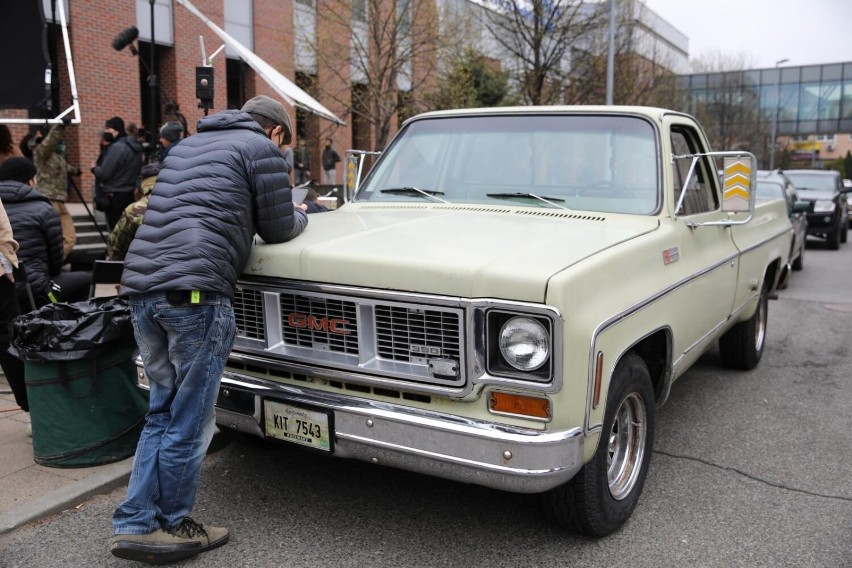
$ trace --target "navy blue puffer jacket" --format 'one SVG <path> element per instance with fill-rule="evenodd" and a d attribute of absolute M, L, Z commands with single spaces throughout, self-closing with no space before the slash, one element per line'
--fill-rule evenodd
<path fill-rule="evenodd" d="M 63 253 L 61 225 L 59 216 L 47 198 L 35 189 L 18 181 L 0 181 L 0 198 L 9 218 L 15 240 L 19 243 L 18 258 L 25 268 L 34 296 L 46 296 L 49 281 L 51 277 L 60 273 L 62 267 Z M 23 290 L 23 283 L 18 283 L 19 292 Z"/>
<path fill-rule="evenodd" d="M 199 120 L 197 134 L 182 140 L 172 147 L 157 178 L 143 221 L 129 247 L 122 278 L 121 295 L 154 291 L 195 290 L 221 293 L 233 299 L 237 279 L 245 267 L 255 233 L 268 243 L 284 242 L 298 235 L 307 223 L 307 217 L 301 209 L 294 211 L 289 180 L 280 151 L 250 115 L 230 109 Z"/>

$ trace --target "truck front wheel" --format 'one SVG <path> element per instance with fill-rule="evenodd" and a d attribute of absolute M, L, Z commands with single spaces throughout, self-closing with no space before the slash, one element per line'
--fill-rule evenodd
<path fill-rule="evenodd" d="M 643 359 L 630 352 L 616 366 L 609 390 L 602 434 L 595 453 L 571 481 L 544 494 L 544 506 L 549 516 L 562 526 L 587 535 L 601 537 L 616 531 L 630 516 L 635 508 L 643 488 L 650 461 L 653 445 L 655 421 L 653 392 L 648 369 Z"/>
<path fill-rule="evenodd" d="M 761 358 L 764 347 L 768 315 L 768 295 L 765 288 L 761 292 L 758 307 L 753 316 L 748 320 L 737 324 L 723 335 L 719 341 L 720 354 L 723 361 L 729 367 L 744 370 L 749 370 L 756 367 Z"/>

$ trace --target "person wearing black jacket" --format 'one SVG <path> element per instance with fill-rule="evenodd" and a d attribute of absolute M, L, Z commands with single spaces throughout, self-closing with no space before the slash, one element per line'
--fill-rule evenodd
<path fill-rule="evenodd" d="M 127 136 L 123 119 L 115 116 L 105 122 L 105 132 L 110 134 L 114 138 L 114 142 L 109 145 L 100 163 L 93 164 L 92 171 L 98 181 L 98 191 L 103 193 L 95 199 L 105 197 L 103 210 L 105 214 L 108 227 L 111 231 L 126 207 L 134 201 L 134 189 L 143 164 L 143 147 L 135 136 Z"/>
<path fill-rule="evenodd" d="M 51 283 L 55 284 L 59 291 L 53 295 L 56 301 L 72 302 L 86 299 L 92 274 L 84 271 L 62 272 L 63 256 L 63 243 L 60 218 L 49 199 L 36 189 L 36 168 L 32 161 L 21 156 L 5 160 L 0 166 L 0 196 L 10 222 L 15 239 L 19 244 L 18 258 L 24 267 L 36 305 L 32 307 L 23 281 L 16 282 L 16 289 L 21 312 L 25 313 L 51 302 Z"/>
<path fill-rule="evenodd" d="M 38 308 L 49 302 L 48 294 L 51 277 L 60 273 L 63 261 L 63 242 L 59 215 L 52 206 L 48 198 L 35 189 L 36 166 L 29 159 L 22 157 L 6 159 L 0 166 L 0 196 L 10 221 L 15 239 L 19 243 L 18 258 L 24 266 Z M 19 281 L 15 284 L 22 313 L 31 310 L 24 283 Z"/>

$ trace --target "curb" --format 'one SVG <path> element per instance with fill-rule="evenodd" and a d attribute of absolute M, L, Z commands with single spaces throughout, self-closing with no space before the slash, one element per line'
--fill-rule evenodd
<path fill-rule="evenodd" d="M 101 466 L 98 472 L 85 478 L 65 486 L 4 513 L 0 514 L 0 535 L 10 531 L 21 526 L 69 509 L 94 496 L 100 494 L 107 493 L 120 486 L 126 484 L 129 478 L 133 462 L 133 456 L 118 462 Z"/>

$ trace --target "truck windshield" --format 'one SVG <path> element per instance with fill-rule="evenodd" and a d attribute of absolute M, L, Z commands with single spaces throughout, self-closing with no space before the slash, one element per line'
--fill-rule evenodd
<path fill-rule="evenodd" d="M 502 115 L 431 118 L 414 121 L 398 136 L 376 165 L 356 197 L 357 201 L 424 201 L 424 196 L 416 191 L 400 191 L 399 188 L 429 188 L 429 195 L 440 195 L 440 200 L 450 203 L 483 204 L 509 204 L 526 207 L 552 208 L 556 205 L 573 210 L 641 214 L 653 214 L 659 204 L 659 155 L 654 128 L 642 118 L 627 116 L 609 116 L 544 114 L 540 115 Z M 523 196 L 541 196 L 546 199 L 527 198 Z"/>

